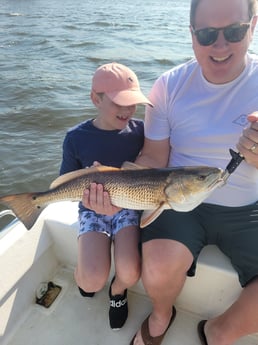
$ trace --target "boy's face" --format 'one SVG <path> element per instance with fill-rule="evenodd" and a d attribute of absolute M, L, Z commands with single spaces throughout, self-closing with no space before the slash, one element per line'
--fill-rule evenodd
<path fill-rule="evenodd" d="M 94 123 L 98 128 L 106 130 L 120 130 L 124 129 L 127 125 L 129 121 L 135 113 L 136 109 L 136 105 L 126 106 L 120 106 L 111 101 L 104 93 L 101 97 L 92 91 L 91 97 L 94 104 L 98 110 L 98 115 L 94 122 Z"/>

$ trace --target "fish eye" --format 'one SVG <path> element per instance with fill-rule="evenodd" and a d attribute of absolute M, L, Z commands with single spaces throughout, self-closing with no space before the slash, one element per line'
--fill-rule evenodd
<path fill-rule="evenodd" d="M 199 181 L 204 181 L 206 179 L 206 175 L 199 175 L 198 178 Z"/>

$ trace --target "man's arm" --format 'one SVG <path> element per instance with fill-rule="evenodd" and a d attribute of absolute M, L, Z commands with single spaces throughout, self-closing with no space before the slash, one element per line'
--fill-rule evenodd
<path fill-rule="evenodd" d="M 166 167 L 168 163 L 170 150 L 169 138 L 162 140 L 152 140 L 145 138 L 144 145 L 142 150 L 140 154 L 137 158 L 135 162 L 136 163 L 143 166 L 154 168 L 159 168 Z"/>

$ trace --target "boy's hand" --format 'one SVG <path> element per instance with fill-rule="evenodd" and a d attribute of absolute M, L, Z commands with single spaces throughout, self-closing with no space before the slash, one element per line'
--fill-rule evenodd
<path fill-rule="evenodd" d="M 83 206 L 87 208 L 95 211 L 96 213 L 111 216 L 121 210 L 122 209 L 111 204 L 111 201 L 108 192 L 104 191 L 103 186 L 104 185 L 93 183 L 91 183 L 90 188 L 91 189 L 86 189 L 83 194 L 82 201 Z"/>

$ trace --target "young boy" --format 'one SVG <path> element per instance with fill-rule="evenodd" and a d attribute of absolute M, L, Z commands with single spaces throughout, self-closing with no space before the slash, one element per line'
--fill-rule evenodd
<path fill-rule="evenodd" d="M 143 121 L 131 119 L 135 113 L 137 104 L 147 104 L 152 105 L 148 99 L 142 94 L 137 77 L 133 71 L 122 64 L 110 63 L 97 68 L 92 80 L 91 99 L 97 110 L 97 116 L 80 124 L 68 131 L 63 144 L 63 159 L 60 174 L 91 166 L 97 161 L 104 165 L 120 167 L 124 161 L 134 161 L 138 155 L 143 145 L 144 136 Z M 140 257 L 138 252 L 139 222 L 139 215 L 138 211 L 122 209 L 113 216 L 109 216 L 98 214 L 92 210 L 84 208 L 82 201 L 79 205 L 79 219 L 80 227 L 78 237 L 78 261 L 75 273 L 75 278 L 81 294 L 86 297 L 92 297 L 96 291 L 102 290 L 109 276 L 111 263 L 111 244 L 114 243 L 114 257 L 115 275 L 110 285 L 109 292 L 110 303 L 109 316 L 110 327 L 114 330 L 120 329 L 124 324 L 128 315 L 127 290 L 137 282 L 140 276 Z"/>

